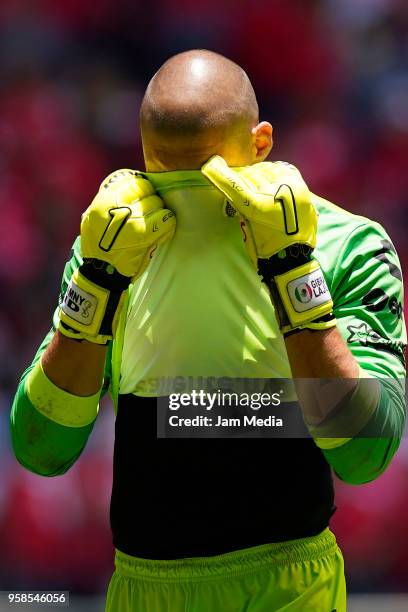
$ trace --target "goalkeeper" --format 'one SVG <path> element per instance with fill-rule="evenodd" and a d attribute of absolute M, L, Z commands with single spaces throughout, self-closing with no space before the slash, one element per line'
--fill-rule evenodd
<path fill-rule="evenodd" d="M 96 421 L 100 396 L 110 391 L 116 410 L 114 468 L 111 513 L 116 569 L 107 592 L 108 611 L 179 612 L 345 611 L 344 560 L 328 525 L 335 508 L 331 470 L 348 483 L 361 484 L 376 478 L 386 469 L 398 447 L 404 424 L 405 331 L 402 314 L 402 278 L 397 255 L 388 236 L 377 223 L 348 213 L 310 192 L 297 169 L 282 162 L 264 162 L 272 147 L 272 125 L 259 121 L 256 98 L 249 79 L 238 65 L 210 51 L 190 51 L 170 58 L 150 81 L 141 108 L 141 131 L 147 173 L 119 170 L 106 179 L 82 219 L 81 231 L 65 269 L 60 298 L 51 329 L 20 382 L 11 413 L 11 430 L 15 454 L 22 465 L 40 475 L 53 476 L 65 473 L 80 455 Z M 312 437 L 306 439 L 158 439 L 156 433 L 156 381 L 177 377 L 294 378 L 302 413 Z M 318 378 L 349 381 L 332 410 L 323 405 L 316 389 L 300 381 Z"/>

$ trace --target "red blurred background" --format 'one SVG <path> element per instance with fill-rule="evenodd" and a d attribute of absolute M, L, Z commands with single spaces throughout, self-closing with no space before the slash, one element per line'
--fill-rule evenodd
<path fill-rule="evenodd" d="M 79 220 L 103 177 L 118 167 L 143 168 L 138 127 L 138 107 L 148 79 L 168 56 L 189 48 L 208 48 L 225 54 L 246 68 L 258 94 L 262 118 L 274 123 L 275 146 L 270 159 L 290 161 L 299 167 L 311 190 L 352 211 L 380 220 L 393 238 L 404 268 L 408 258 L 407 226 L 408 172 L 408 3 L 404 0 L 251 0 L 152 0 L 148 6 L 140 0 L 100 0 L 96 3 L 73 0 L 1 0 L 0 9 L 0 208 L 1 212 L 0 273 L 1 299 L 0 304 L 0 588 L 62 588 L 86 594 L 103 590 L 113 565 L 108 517 L 113 447 L 113 409 L 105 402 L 86 452 L 66 476 L 50 479 L 37 477 L 20 468 L 10 453 L 7 418 L 18 377 L 48 329 L 58 293 L 63 264 L 79 228 Z M 408 444 L 404 442 L 390 469 L 377 482 L 357 488 L 337 483 L 337 513 L 332 523 L 345 555 L 350 589 L 408 591 Z"/>

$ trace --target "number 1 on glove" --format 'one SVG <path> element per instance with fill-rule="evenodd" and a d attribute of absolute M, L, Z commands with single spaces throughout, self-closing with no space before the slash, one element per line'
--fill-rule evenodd
<path fill-rule="evenodd" d="M 69 283 L 60 307 L 59 316 L 59 332 L 71 338 L 105 345 L 114 335 L 123 302 L 124 292 L 132 281 L 139 277 L 149 264 L 153 254 L 158 246 L 171 239 L 175 230 L 176 221 L 173 212 L 164 208 L 163 203 L 151 184 L 140 172 L 125 169 L 114 172 L 105 179 L 92 203 L 82 216 L 81 227 L 81 254 L 84 262 L 74 273 Z"/>
<path fill-rule="evenodd" d="M 268 162 L 260 163 L 236 171 L 228 167 L 224 159 L 216 155 L 202 166 L 202 173 L 227 197 L 226 210 L 228 216 L 233 216 L 237 210 L 243 221 L 247 238 L 245 244 L 250 257 L 269 289 L 276 309 L 279 325 L 284 335 L 303 329 L 319 330 L 330 328 L 336 324 L 333 312 L 333 303 L 323 273 L 317 260 L 311 256 L 316 245 L 317 225 L 317 216 L 308 188 L 296 168 L 287 164 L 279 164 L 280 173 L 277 181 L 276 164 Z"/>

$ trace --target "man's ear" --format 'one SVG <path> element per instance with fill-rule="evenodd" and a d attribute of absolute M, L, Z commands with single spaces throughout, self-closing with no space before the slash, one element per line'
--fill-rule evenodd
<path fill-rule="evenodd" d="M 269 154 L 273 146 L 273 129 L 272 125 L 268 122 L 262 121 L 252 129 L 253 147 L 253 163 L 261 162 L 265 160 Z"/>

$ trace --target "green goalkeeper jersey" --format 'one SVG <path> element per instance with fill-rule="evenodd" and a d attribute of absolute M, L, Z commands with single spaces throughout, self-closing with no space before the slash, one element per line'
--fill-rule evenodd
<path fill-rule="evenodd" d="M 120 550 L 141 556 L 172 555 L 178 546 L 181 557 L 205 550 L 216 551 L 217 542 L 223 550 L 313 535 L 326 526 L 333 510 L 330 473 L 331 466 L 342 479 L 355 484 L 373 480 L 387 467 L 398 447 L 405 419 L 405 353 L 406 335 L 402 311 L 403 297 L 402 277 L 398 257 L 388 235 L 379 224 L 344 211 L 318 196 L 312 196 L 319 216 L 316 256 L 321 265 L 333 299 L 338 328 L 364 374 L 381 379 L 381 393 L 375 410 L 365 428 L 376 432 L 378 437 L 359 435 L 332 447 L 318 448 L 312 440 L 247 440 L 225 447 L 225 440 L 157 440 L 155 407 L 148 397 L 170 393 L 177 377 L 190 377 L 193 389 L 197 378 L 210 377 L 256 378 L 291 377 L 287 356 L 268 293 L 247 256 L 239 221 L 223 216 L 223 196 L 197 171 L 147 174 L 177 219 L 176 235 L 170 243 L 160 246 L 144 275 L 129 290 L 114 341 L 109 345 L 102 393 L 109 389 L 117 407 L 114 472 L 111 517 L 115 543 Z M 97 401 L 83 413 L 81 403 L 70 397 L 68 416 L 63 401 L 58 413 L 52 407 L 36 402 L 28 392 L 29 373 L 48 345 L 58 322 L 56 313 L 53 326 L 21 380 L 11 413 L 11 428 L 14 450 L 20 462 L 32 471 L 49 476 L 63 473 L 76 461 L 85 446 L 97 416 Z M 62 296 L 75 269 L 81 264 L 80 243 L 77 239 L 63 275 Z M 239 542 L 235 539 L 256 507 L 258 520 L 247 524 L 247 533 Z M 196 529 L 191 522 L 195 517 L 208 526 L 208 534 Z M 153 551 L 152 544 L 164 543 L 169 548 Z M 282 165 L 278 161 L 274 165 L 278 180 Z M 144 527 L 150 521 L 154 525 L 150 531 Z M 213 544 L 205 548 L 210 534 Z M 226 509 L 221 518 L 217 507 Z M 217 494 L 218 506 L 212 501 Z"/>
<path fill-rule="evenodd" d="M 198 171 L 147 174 L 177 218 L 177 230 L 173 240 L 159 249 L 151 264 L 130 293 L 123 338 L 119 392 L 141 395 L 157 395 L 172 392 L 173 385 L 181 385 L 177 377 L 191 378 L 190 388 L 196 388 L 199 377 L 289 378 L 291 374 L 284 343 L 267 289 L 254 269 L 247 255 L 239 220 L 222 215 L 224 198 Z M 321 265 L 333 297 L 339 329 L 362 369 L 377 376 L 404 378 L 405 330 L 402 313 L 402 277 L 394 247 L 381 226 L 362 217 L 351 214 L 314 195 L 314 203 L 319 214 L 318 237 L 315 255 Z M 275 165 L 277 182 L 283 165 L 277 161 Z"/>

